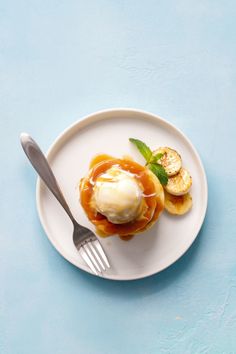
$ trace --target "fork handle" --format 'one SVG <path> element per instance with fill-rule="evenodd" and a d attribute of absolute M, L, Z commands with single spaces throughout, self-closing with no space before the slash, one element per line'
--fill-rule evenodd
<path fill-rule="evenodd" d="M 75 221 L 76 222 L 64 197 L 59 186 L 50 166 L 49 166 L 48 162 L 46 158 L 37 144 L 32 138 L 31 136 L 25 133 L 21 133 L 20 138 L 21 144 L 25 153 L 32 165 L 46 185 L 53 194 L 64 209 L 70 218 L 74 225 Z"/>

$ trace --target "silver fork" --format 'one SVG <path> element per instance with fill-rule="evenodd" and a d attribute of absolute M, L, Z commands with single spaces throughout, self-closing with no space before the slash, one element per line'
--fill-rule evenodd
<path fill-rule="evenodd" d="M 74 228 L 73 235 L 73 241 L 75 246 L 81 255 L 83 259 L 92 271 L 96 275 L 100 274 L 108 268 L 110 268 L 109 262 L 101 245 L 94 233 L 89 229 L 78 224 L 73 216 L 69 207 L 65 199 L 53 173 L 48 163 L 46 158 L 35 141 L 26 133 L 22 133 L 20 137 L 22 147 L 26 155 L 37 172 L 46 185 L 53 194 L 64 209 L 67 214 L 71 220 L 73 224 Z"/>

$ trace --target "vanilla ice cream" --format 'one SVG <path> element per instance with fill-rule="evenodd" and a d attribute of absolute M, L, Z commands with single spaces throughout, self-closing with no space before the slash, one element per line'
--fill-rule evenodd
<path fill-rule="evenodd" d="M 94 185 L 93 202 L 96 210 L 106 217 L 111 222 L 115 224 L 121 224 L 129 222 L 136 219 L 139 215 L 141 206 L 142 196 L 142 189 L 132 173 L 122 170 L 117 166 L 113 166 L 105 173 L 100 175 L 97 179 Z"/>

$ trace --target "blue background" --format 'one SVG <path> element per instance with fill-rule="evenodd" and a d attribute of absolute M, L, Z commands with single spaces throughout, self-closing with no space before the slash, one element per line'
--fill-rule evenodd
<path fill-rule="evenodd" d="M 106 0 L 31 1 L 3 0 L 0 5 L 0 153 L 1 165 L 0 200 L 1 204 L 0 283 L 0 354 L 160 354 L 232 354 L 236 353 L 236 215 L 235 196 L 236 174 L 235 152 L 236 148 L 236 44 L 236 1 L 204 0 L 156 1 Z M 160 274 L 143 280 L 123 283 L 102 280 L 86 274 L 69 264 L 56 252 L 47 239 L 38 220 L 35 205 L 35 186 L 36 176 L 22 152 L 19 143 L 19 132 L 24 131 L 31 133 L 45 151 L 63 129 L 81 117 L 94 111 L 112 107 L 135 107 L 161 115 L 185 132 L 199 151 L 206 169 L 209 185 L 209 204 L 205 223 L 196 242 L 180 261 Z"/>

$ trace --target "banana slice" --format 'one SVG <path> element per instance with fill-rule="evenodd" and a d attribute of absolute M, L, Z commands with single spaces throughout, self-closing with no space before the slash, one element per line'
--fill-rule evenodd
<path fill-rule="evenodd" d="M 163 157 L 157 161 L 164 167 L 164 168 L 168 176 L 172 176 L 178 173 L 182 165 L 182 162 L 181 157 L 178 153 L 178 152 L 168 147 L 160 147 L 160 148 L 154 151 L 153 154 L 156 155 L 159 153 L 163 153 Z"/>
<path fill-rule="evenodd" d="M 184 195 L 180 196 L 176 196 L 172 195 L 165 191 L 165 209 L 171 214 L 178 215 L 182 215 L 186 213 L 191 209 L 192 205 L 192 198 L 190 194 L 188 193 Z"/>
<path fill-rule="evenodd" d="M 176 196 L 180 196 L 186 194 L 189 190 L 192 184 L 192 178 L 189 173 L 185 168 L 181 168 L 178 174 L 173 176 L 169 177 L 168 182 L 166 186 L 164 186 L 165 190 L 169 193 Z"/>

